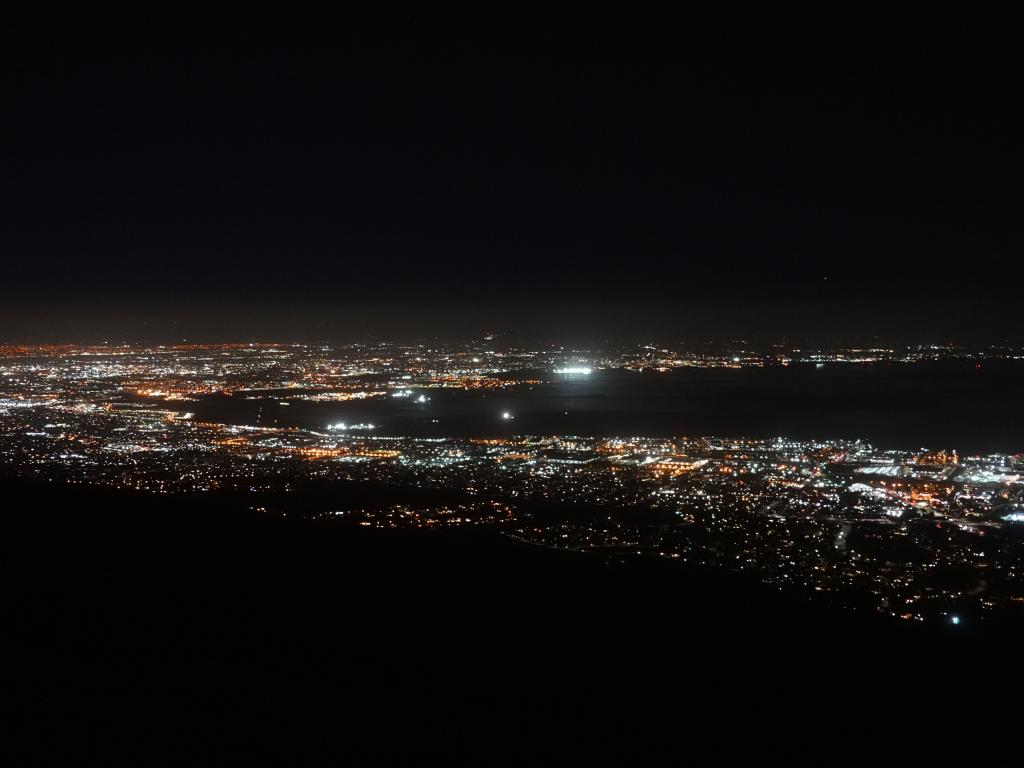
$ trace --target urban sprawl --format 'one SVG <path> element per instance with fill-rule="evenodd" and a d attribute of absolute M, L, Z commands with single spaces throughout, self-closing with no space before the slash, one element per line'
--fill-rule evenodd
<path fill-rule="evenodd" d="M 968 622 L 1001 612 L 1024 611 L 1024 454 L 960 455 L 952 448 L 880 450 L 862 441 L 690 436 L 671 437 L 483 434 L 477 437 L 411 437 L 384 433 L 370 421 L 326 421 L 313 427 L 243 418 L 199 416 L 213 402 L 252 400 L 276 405 L 370 401 L 428 407 L 439 390 L 499 390 L 589 376 L 599 369 L 670 371 L 676 368 L 919 362 L 951 358 L 1024 359 L 1024 351 L 1007 348 L 972 350 L 944 347 L 751 351 L 742 345 L 711 351 L 680 351 L 645 345 L 606 349 L 511 348 L 489 338 L 458 344 L 187 344 L 160 346 L 0 346 L 0 460 L 9 474 L 165 494 L 289 491 L 308 481 L 368 481 L 388 486 L 449 492 L 451 502 L 382 505 L 378 508 L 335 506 L 319 514 L 374 528 L 489 526 L 507 536 L 539 546 L 604 553 L 608 557 L 654 556 L 755 574 L 766 583 L 911 621 Z M 498 413 L 508 428 L 516 414 Z"/>

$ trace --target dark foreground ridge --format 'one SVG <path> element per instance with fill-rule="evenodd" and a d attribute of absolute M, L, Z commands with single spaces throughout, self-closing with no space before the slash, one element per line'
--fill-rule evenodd
<path fill-rule="evenodd" d="M 638 557 L 616 562 L 594 553 L 562 552 L 521 544 L 490 530 L 380 531 L 334 521 L 251 512 L 252 497 L 212 493 L 183 498 L 72 488 L 53 483 L 4 480 L 2 594 L 10 644 L 1 682 L 14 709 L 90 709 L 112 703 L 198 709 L 268 697 L 276 705 L 319 698 L 366 712 L 499 719 L 500 711 L 543 711 L 558 719 L 600 701 L 616 707 L 658 706 L 662 700 L 707 702 L 707 692 L 760 709 L 776 699 L 779 690 L 874 694 L 930 680 L 967 679 L 978 685 L 1010 670 L 1019 633 L 1015 628 L 914 626 L 832 608 L 766 588 L 752 578 Z M 382 493 L 354 488 L 352 494 Z"/>
<path fill-rule="evenodd" d="M 824 658 L 855 670 L 860 665 L 918 666 L 939 663 L 979 669 L 997 661 L 997 645 L 978 653 L 980 643 L 996 643 L 1007 627 L 903 627 L 872 614 L 857 615 L 763 587 L 752 578 L 637 557 L 614 561 L 597 554 L 548 550 L 515 542 L 492 530 L 378 531 L 329 521 L 270 516 L 250 511 L 251 498 L 224 494 L 171 499 L 6 479 L 2 488 L 9 507 L 3 518 L 3 588 L 15 639 L 29 651 L 29 663 L 4 675 L 40 691 L 59 685 L 79 694 L 222 683 L 227 692 L 274 685 L 330 687 L 360 677 L 390 679 L 392 684 L 428 685 L 441 679 L 478 686 L 481 671 L 494 689 L 564 680 L 598 686 L 680 673 L 728 679 L 784 667 L 810 671 Z"/>

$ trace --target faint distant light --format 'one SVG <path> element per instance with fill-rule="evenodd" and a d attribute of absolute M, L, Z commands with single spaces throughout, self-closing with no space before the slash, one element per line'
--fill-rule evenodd
<path fill-rule="evenodd" d="M 956 615 L 951 615 L 950 620 L 951 624 L 955 625 L 959 625 L 961 622 L 960 617 Z"/>
<path fill-rule="evenodd" d="M 420 394 L 416 399 L 416 402 L 421 404 L 425 403 L 429 400 L 428 399 L 424 394 Z"/>

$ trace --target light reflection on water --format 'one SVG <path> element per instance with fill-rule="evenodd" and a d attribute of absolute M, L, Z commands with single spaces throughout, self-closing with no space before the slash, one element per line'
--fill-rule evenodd
<path fill-rule="evenodd" d="M 375 424 L 375 434 L 422 436 L 492 436 L 521 434 L 634 435 L 739 435 L 762 437 L 783 435 L 798 438 L 863 438 L 883 447 L 947 447 L 979 452 L 1024 450 L 1024 364 L 988 365 L 982 374 L 966 362 L 907 366 L 829 366 L 824 369 L 683 370 L 666 373 L 604 370 L 545 384 L 484 391 L 425 389 L 430 402 L 418 403 L 415 398 L 387 398 L 339 403 L 312 403 L 294 399 L 289 407 L 280 406 L 276 395 L 257 400 L 216 398 L 196 404 L 197 418 L 217 418 L 233 423 L 322 428 L 337 422 Z"/>

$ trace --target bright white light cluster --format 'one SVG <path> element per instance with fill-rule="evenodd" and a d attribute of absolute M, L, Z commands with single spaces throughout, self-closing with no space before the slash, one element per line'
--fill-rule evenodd
<path fill-rule="evenodd" d="M 376 429 L 372 423 L 363 423 L 348 425 L 340 421 L 339 423 L 327 425 L 327 429 L 330 431 L 363 431 Z"/>
<path fill-rule="evenodd" d="M 558 374 L 581 375 L 588 375 L 592 373 L 592 368 L 585 366 L 570 366 L 554 370 Z"/>

